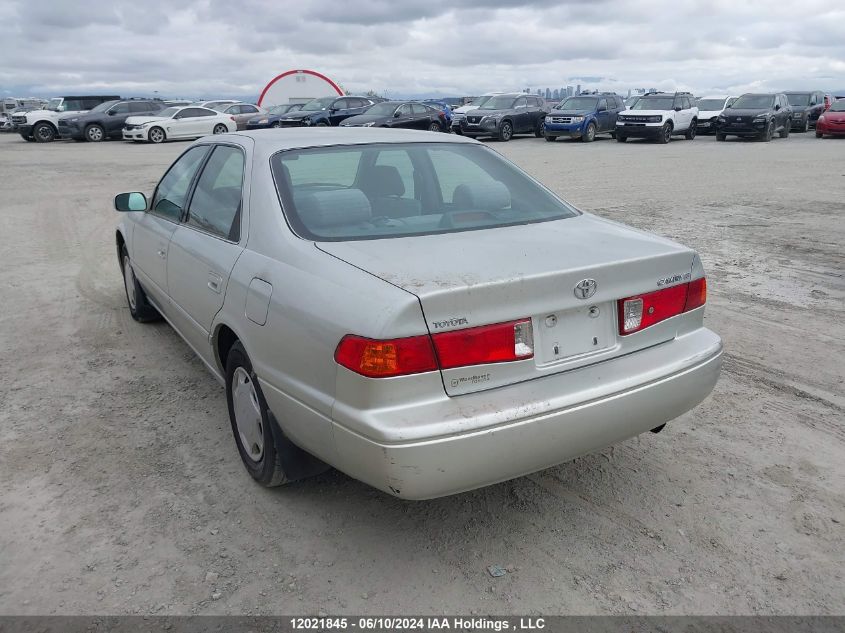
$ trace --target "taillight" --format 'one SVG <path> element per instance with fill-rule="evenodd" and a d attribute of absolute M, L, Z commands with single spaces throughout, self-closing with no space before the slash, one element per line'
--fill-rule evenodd
<path fill-rule="evenodd" d="M 636 332 L 669 318 L 702 306 L 706 300 L 706 281 L 704 277 L 685 284 L 679 285 L 649 293 L 626 298 L 618 301 L 619 327 L 619 334 L 626 335 Z"/>
<path fill-rule="evenodd" d="M 470 365 L 504 362 L 528 359 L 532 358 L 534 353 L 533 332 L 531 322 L 528 318 L 512 322 L 462 329 L 432 335 L 434 345 L 441 368 L 446 369 Z"/>
<path fill-rule="evenodd" d="M 335 353 L 335 360 L 341 365 L 359 374 L 373 378 L 391 377 L 437 370 L 438 367 L 429 335 L 386 340 L 375 340 L 347 334 L 340 342 Z"/>
<path fill-rule="evenodd" d="M 335 359 L 337 363 L 361 375 L 372 378 L 392 377 L 472 365 L 531 359 L 534 353 L 533 332 L 530 318 L 512 322 L 469 328 L 436 334 L 385 340 L 376 340 L 347 334 L 340 342 L 335 352 Z"/>

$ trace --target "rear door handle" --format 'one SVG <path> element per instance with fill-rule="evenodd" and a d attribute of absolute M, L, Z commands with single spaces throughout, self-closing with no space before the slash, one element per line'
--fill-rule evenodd
<path fill-rule="evenodd" d="M 216 293 L 220 294 L 223 279 L 221 275 L 213 272 L 209 272 L 208 281 L 208 287 Z"/>
<path fill-rule="evenodd" d="M 166 251 L 161 249 L 160 248 L 157 252 L 158 256 L 163 259 L 167 258 L 166 257 Z"/>

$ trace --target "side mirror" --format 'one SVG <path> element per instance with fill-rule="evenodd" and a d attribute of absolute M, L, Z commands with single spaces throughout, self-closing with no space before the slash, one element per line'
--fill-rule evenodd
<path fill-rule="evenodd" d="M 774 111 L 779 111 L 781 108 L 780 104 L 776 104 L 774 109 L 776 110 Z"/>
<path fill-rule="evenodd" d="M 683 109 L 679 106 L 675 106 L 677 107 L 674 107 L 674 111 L 677 112 L 679 112 Z"/>
<path fill-rule="evenodd" d="M 399 110 L 396 110 L 393 115 L 394 118 L 397 118 L 401 116 L 401 114 Z"/>
<path fill-rule="evenodd" d="M 147 211 L 147 200 L 144 194 L 139 192 L 132 192 L 130 193 L 122 193 L 115 196 L 114 203 L 115 210 L 120 212 Z"/>

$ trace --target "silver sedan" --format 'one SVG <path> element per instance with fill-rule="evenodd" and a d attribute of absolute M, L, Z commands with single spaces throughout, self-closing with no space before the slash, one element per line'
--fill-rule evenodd
<path fill-rule="evenodd" d="M 304 477 L 331 466 L 388 493 L 413 500 L 448 495 L 531 473 L 655 429 L 701 403 L 718 380 L 722 351 L 721 339 L 702 325 L 707 286 L 700 257 L 686 246 L 578 211 L 488 147 L 467 138 L 425 132 L 373 129 L 296 129 L 235 133 L 203 138 L 189 146 L 164 175 L 149 200 L 140 192 L 117 195 L 117 252 L 131 315 L 139 322 L 165 317 L 225 387 L 234 439 L 244 465 L 255 480 L 270 487 Z"/>

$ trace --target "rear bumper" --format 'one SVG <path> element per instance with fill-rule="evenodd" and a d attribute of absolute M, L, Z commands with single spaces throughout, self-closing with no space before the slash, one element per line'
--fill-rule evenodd
<path fill-rule="evenodd" d="M 449 495 L 525 475 L 555 465 L 624 440 L 661 425 L 692 409 L 711 392 L 719 376 L 723 348 L 719 336 L 701 327 L 669 342 L 600 364 L 499 389 L 454 397 L 436 408 L 439 414 L 454 417 L 456 433 L 395 443 L 367 436 L 341 420 L 349 411 L 335 409 L 333 425 L 337 469 L 386 492 L 405 499 L 424 499 Z M 391 412 L 396 416 L 420 415 L 419 426 L 430 423 L 426 404 Z"/>

